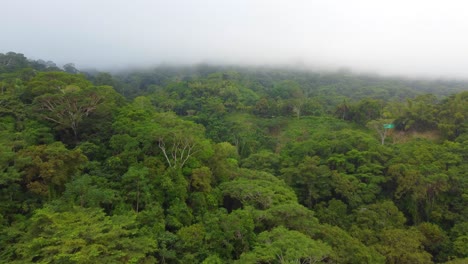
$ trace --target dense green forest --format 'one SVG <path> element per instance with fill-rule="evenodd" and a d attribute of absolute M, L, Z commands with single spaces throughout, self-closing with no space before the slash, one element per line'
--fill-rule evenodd
<path fill-rule="evenodd" d="M 22 54 L 10 52 L 0 56 L 0 263 L 385 263 L 468 263 L 468 82 L 444 80 L 418 80 L 354 74 L 348 71 L 323 72 L 300 69 L 197 65 L 190 67 L 161 66 L 151 69 L 111 73 L 78 70 L 72 63 L 59 68 L 51 61 L 29 60 Z"/>

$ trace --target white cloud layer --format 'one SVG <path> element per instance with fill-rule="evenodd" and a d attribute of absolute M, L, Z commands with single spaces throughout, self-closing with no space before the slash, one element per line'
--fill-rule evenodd
<path fill-rule="evenodd" d="M 360 71 L 416 76 L 468 78 L 468 2 L 449 0 L 445 1 L 417 0 L 408 1 L 342 0 L 277 1 L 243 0 L 165 0 L 78 0 L 17 0 L 2 2 L 0 52 L 15 51 L 37 59 L 53 60 L 60 64 L 73 62 L 79 67 L 107 68 L 166 63 L 197 63 L 202 62 L 263 65 L 268 64 L 301 64 L 325 67 L 348 67 Z"/>

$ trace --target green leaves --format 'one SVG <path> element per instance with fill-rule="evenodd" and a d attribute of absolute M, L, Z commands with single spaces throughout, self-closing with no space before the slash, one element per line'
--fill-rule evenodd
<path fill-rule="evenodd" d="M 462 262 L 467 258 L 468 144 L 466 117 L 466 91 L 441 100 L 434 94 L 411 98 L 420 92 L 408 90 L 408 86 L 424 86 L 426 90 L 449 84 L 359 77 L 347 73 L 321 74 L 265 69 L 213 72 L 220 69 L 204 65 L 192 69 L 160 68 L 156 71 L 127 73 L 118 77 L 100 73 L 96 76 L 42 71 L 56 69 L 52 62 L 29 62 L 20 54 L 0 54 L 0 244 L 2 261 L 10 263 L 367 263 L 401 263 Z M 131 101 L 127 102 L 109 86 L 93 86 L 87 77 L 97 85 L 113 85 Z M 383 125 L 394 121 L 396 125 L 391 134 Z M 420 136 L 423 131 L 430 140 L 411 138 Z M 73 65 L 67 65 L 66 70 L 76 72 Z"/>
<path fill-rule="evenodd" d="M 66 184 L 66 189 L 63 195 L 63 198 L 74 205 L 78 205 L 82 207 L 99 207 L 105 205 L 111 204 L 115 201 L 116 193 L 115 191 L 109 188 L 109 184 L 105 178 L 86 174 L 80 175 L 74 177 L 73 181 Z"/>
<path fill-rule="evenodd" d="M 355 210 L 355 214 L 356 218 L 355 222 L 360 228 L 367 229 L 372 229 L 377 233 L 384 229 L 393 228 L 400 228 L 404 227 L 406 220 L 402 212 L 395 206 L 393 202 L 389 201 L 383 201 L 378 203 L 367 206 L 362 206 Z"/>
<path fill-rule="evenodd" d="M 51 198 L 54 198 L 63 192 L 65 184 L 79 171 L 87 160 L 85 156 L 78 150 L 68 150 L 61 142 L 56 142 L 49 145 L 42 145 L 32 146 L 18 152 L 16 167 L 22 171 L 23 181 L 27 188 L 33 193 Z"/>
<path fill-rule="evenodd" d="M 424 251 L 422 246 L 423 236 L 418 232 L 413 230 L 395 229 L 385 229 L 380 235 L 380 242 L 376 245 L 376 249 L 383 255 L 386 257 L 386 263 L 390 263 L 394 264 L 401 263 L 432 263 L 430 254 Z"/>
<path fill-rule="evenodd" d="M 106 87 L 88 88 L 82 88 L 73 85 L 69 85 L 62 89 L 62 93 L 45 94 L 39 96 L 34 99 L 34 103 L 39 111 L 41 112 L 43 118 L 56 124 L 58 129 L 71 129 L 75 138 L 77 139 L 80 125 L 89 115 L 96 111 L 105 100 L 110 100 L 109 95 L 106 91 Z"/>
<path fill-rule="evenodd" d="M 313 263 L 325 263 L 325 259 L 332 251 L 330 247 L 324 243 L 320 241 L 313 240 L 300 232 L 288 230 L 283 227 L 278 227 L 272 230 L 264 232 L 259 235 L 257 242 L 252 251 L 242 255 L 240 259 L 237 263 L 293 263 L 297 262 L 310 264 Z"/>
<path fill-rule="evenodd" d="M 249 205 L 261 209 L 266 209 L 272 206 L 290 202 L 296 202 L 297 200 L 296 196 L 292 190 L 282 181 L 267 173 L 247 170 L 242 171 L 243 176 L 232 181 L 221 184 L 220 187 L 226 199 L 233 199 L 241 203 L 245 206 Z"/>
<path fill-rule="evenodd" d="M 18 245 L 16 252 L 20 258 L 19 260 L 25 262 L 54 263 L 95 263 L 99 262 L 112 263 L 139 263 L 153 259 L 150 255 L 158 248 L 155 240 L 148 236 L 139 232 L 135 222 L 135 215 L 106 216 L 100 209 L 76 207 L 69 211 L 59 212 L 47 207 L 36 211 L 30 222 L 27 232 Z"/>

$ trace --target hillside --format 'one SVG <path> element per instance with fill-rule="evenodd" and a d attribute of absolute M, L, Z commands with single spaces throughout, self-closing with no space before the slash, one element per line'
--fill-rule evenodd
<path fill-rule="evenodd" d="M 28 60 L 24 55 L 12 52 L 0 55 L 0 248 L 0 263 L 360 263 L 466 263 L 468 257 L 468 82 L 443 80 L 418 80 L 359 75 L 348 72 L 316 72 L 300 69 L 262 68 L 227 66 L 162 67 L 114 73 L 80 71 L 70 64 L 60 68 L 52 62 Z"/>

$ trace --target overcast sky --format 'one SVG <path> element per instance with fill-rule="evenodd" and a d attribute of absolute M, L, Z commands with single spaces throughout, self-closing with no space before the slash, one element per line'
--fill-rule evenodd
<path fill-rule="evenodd" d="M 292 64 L 328 67 L 348 67 L 358 71 L 419 76 L 468 78 L 468 2 L 451 0 L 438 1 L 426 0 L 321 0 L 287 0 L 283 1 L 267 0 L 165 0 L 0 0 L 1 13 L 0 20 L 0 52 L 16 51 L 34 59 L 52 60 L 61 65 L 72 61 L 78 68 L 89 67 L 104 69 L 119 67 L 165 63 L 218 63 L 263 65 L 268 64 Z"/>

